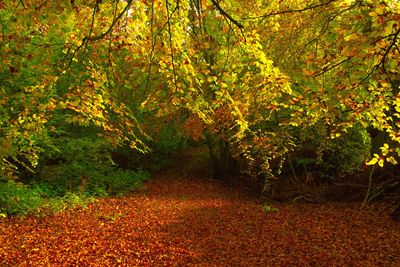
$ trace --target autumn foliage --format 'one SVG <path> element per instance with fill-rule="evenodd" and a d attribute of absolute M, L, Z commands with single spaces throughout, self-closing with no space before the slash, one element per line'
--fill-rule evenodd
<path fill-rule="evenodd" d="M 398 263 L 395 226 L 380 213 L 400 214 L 400 184 L 398 166 L 400 151 L 400 43 L 400 5 L 398 0 L 285 0 L 281 1 L 207 0 L 130 0 L 62 1 L 4 0 L 0 5 L 0 217 L 28 215 L 26 222 L 8 218 L 0 224 L 4 247 L 0 252 L 5 264 L 29 265 L 33 262 L 77 264 L 104 262 L 111 264 L 163 264 L 182 263 L 227 265 L 308 264 L 344 265 L 348 263 L 383 265 Z M 210 164 L 203 168 L 214 170 L 201 177 L 251 188 L 269 199 L 313 202 L 348 199 L 363 200 L 364 211 L 359 211 L 351 204 L 335 204 L 331 206 L 278 205 L 280 212 L 264 215 L 255 199 L 243 199 L 213 183 L 179 179 L 190 175 L 186 173 L 148 183 L 148 192 L 128 197 L 122 195 L 142 187 L 150 173 L 160 173 L 172 161 L 173 152 L 189 147 L 207 147 Z M 75 206 L 85 206 L 96 197 L 122 197 L 100 200 L 86 209 L 34 219 L 28 216 L 49 214 Z M 163 187 L 188 195 L 188 199 L 177 199 L 163 191 Z M 207 252 L 207 238 L 199 234 L 209 230 L 213 246 Z M 377 199 L 390 201 L 390 208 L 386 204 L 366 205 Z M 222 236 L 213 231 L 224 229 L 223 224 L 229 230 Z M 33 241 L 39 237 L 58 246 Z M 194 214 L 211 224 L 207 229 Z M 187 240 L 179 239 L 179 232 L 187 232 Z M 73 243 L 73 239 L 82 239 L 86 246 Z M 348 233 L 357 233 L 357 238 L 351 239 Z M 344 225 L 353 218 L 357 223 Z"/>
<path fill-rule="evenodd" d="M 193 160 L 199 160 L 187 155 L 175 159 L 175 167 L 156 177 L 140 191 L 126 197 L 102 199 L 84 209 L 79 209 L 41 218 L 30 218 L 25 220 L 11 219 L 0 222 L 0 264 L 24 266 L 38 265 L 135 266 L 278 266 L 296 265 L 341 266 L 351 265 L 374 266 L 395 266 L 400 264 L 400 229 L 397 222 L 391 220 L 387 213 L 387 206 L 380 204 L 371 205 L 368 209 L 360 210 L 357 203 L 311 204 L 273 204 L 277 211 L 268 211 L 267 205 L 241 188 L 228 188 L 217 181 L 205 180 L 204 163 L 193 166 Z"/>

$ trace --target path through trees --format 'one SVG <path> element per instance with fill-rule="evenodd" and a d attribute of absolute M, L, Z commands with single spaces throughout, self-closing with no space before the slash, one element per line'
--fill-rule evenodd
<path fill-rule="evenodd" d="M 358 203 L 330 203 L 326 205 L 290 203 L 286 204 L 271 204 L 279 211 L 265 213 L 262 208 L 263 202 L 238 189 L 231 188 L 209 178 L 211 174 L 198 156 L 185 155 L 176 158 L 174 167 L 161 172 L 142 189 L 128 196 L 119 198 L 104 198 L 84 209 L 70 211 L 42 218 L 7 219 L 0 222 L 0 266 L 41 266 L 68 265 L 91 266 L 291 266 L 295 265 L 304 266 L 314 265 L 323 266 L 398 266 L 400 262 L 400 228 L 398 223 L 390 219 L 385 205 L 375 203 L 360 211 Z"/>

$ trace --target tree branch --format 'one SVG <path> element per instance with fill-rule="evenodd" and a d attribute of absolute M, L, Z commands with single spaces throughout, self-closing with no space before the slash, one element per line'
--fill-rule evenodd
<path fill-rule="evenodd" d="M 82 47 L 86 47 L 87 43 L 90 41 L 94 41 L 102 39 L 108 35 L 109 34 L 110 34 L 113 28 L 119 19 L 128 11 L 132 4 L 132 0 L 128 0 L 126 5 L 122 12 L 116 16 L 109 28 L 103 33 L 98 36 L 90 37 L 91 33 L 92 33 L 94 24 L 95 14 L 97 12 L 98 4 L 96 1 L 96 5 L 93 10 L 92 16 L 91 25 L 88 36 L 85 36 L 82 40 L 81 44 L 74 50 L 68 64 L 67 64 L 66 68 L 61 71 L 60 73 L 61 73 L 69 67 L 70 67 L 74 58 L 77 53 Z"/>
<path fill-rule="evenodd" d="M 94 41 L 102 39 L 110 33 L 117 22 L 129 9 L 131 7 L 133 0 L 128 0 L 127 3 L 127 4 L 123 10 L 114 20 L 106 32 L 103 33 L 98 36 L 90 37 L 90 35 L 83 38 L 83 41 L 87 40 L 88 41 Z"/>
<path fill-rule="evenodd" d="M 169 9 L 169 4 L 168 0 L 166 0 L 167 21 L 168 30 L 170 46 L 171 57 L 171 61 L 173 72 L 173 79 L 176 91 L 178 89 L 177 78 L 177 73 L 175 65 L 174 52 L 173 45 L 173 41 L 171 29 L 171 23 L 170 21 L 173 15 L 179 7 L 177 3 L 176 7 L 170 14 Z"/>
<path fill-rule="evenodd" d="M 400 33 L 400 30 L 396 30 L 398 31 L 393 34 L 386 37 L 393 36 L 393 40 L 385 51 L 385 52 L 381 59 L 372 69 L 355 87 L 358 87 L 371 77 L 375 71 L 377 71 L 381 66 L 382 68 L 382 69 L 385 73 L 385 63 L 388 56 L 393 47 L 395 47 L 397 46 L 396 42 L 399 37 Z M 374 41 L 372 44 L 377 42 L 378 41 Z"/>
<path fill-rule="evenodd" d="M 398 30 L 398 31 L 394 33 L 392 42 L 390 44 L 386 50 L 381 60 L 378 65 L 379 66 L 377 67 L 382 66 L 382 68 L 385 72 L 385 62 L 387 58 L 389 53 L 395 45 L 397 41 L 397 39 L 400 33 L 400 30 Z"/>
<path fill-rule="evenodd" d="M 345 59 L 335 64 L 328 67 L 323 68 L 322 72 L 319 73 L 313 76 L 316 77 L 321 76 L 321 75 L 338 66 L 348 61 L 353 57 L 351 56 L 350 56 Z"/>
<path fill-rule="evenodd" d="M 234 24 L 239 28 L 242 29 L 245 27 L 236 20 L 229 15 L 226 11 L 222 9 L 218 2 L 215 1 L 217 0 L 211 0 L 211 1 L 213 4 L 221 14 Z"/>
<path fill-rule="evenodd" d="M 338 0 L 330 0 L 327 2 L 323 3 L 314 5 L 299 9 L 285 10 L 262 15 L 261 16 L 251 17 L 246 18 L 246 20 L 257 19 L 266 18 L 272 16 L 284 14 L 293 13 L 297 13 L 302 12 L 329 5 Z"/>

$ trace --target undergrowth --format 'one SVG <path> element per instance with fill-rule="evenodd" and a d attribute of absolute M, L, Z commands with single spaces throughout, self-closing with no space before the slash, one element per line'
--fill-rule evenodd
<path fill-rule="evenodd" d="M 85 207 L 87 204 L 96 201 L 93 197 L 70 192 L 67 193 L 63 196 L 55 196 L 49 197 L 49 195 L 53 195 L 53 193 L 49 193 L 48 189 L 38 185 L 31 187 L 12 181 L 0 183 L 0 217 L 4 218 L 8 216 L 17 216 L 15 217 L 32 215 L 36 216 L 59 212 L 70 208 L 81 207 Z"/>

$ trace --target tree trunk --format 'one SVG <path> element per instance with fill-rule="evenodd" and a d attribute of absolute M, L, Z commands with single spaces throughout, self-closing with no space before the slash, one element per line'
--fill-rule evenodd
<path fill-rule="evenodd" d="M 213 175 L 215 179 L 224 180 L 229 170 L 230 162 L 231 164 L 232 159 L 230 151 L 230 146 L 229 142 L 219 138 L 217 140 L 213 140 L 213 138 L 210 134 L 206 134 L 206 140 L 210 155 L 213 164 L 214 170 Z"/>

